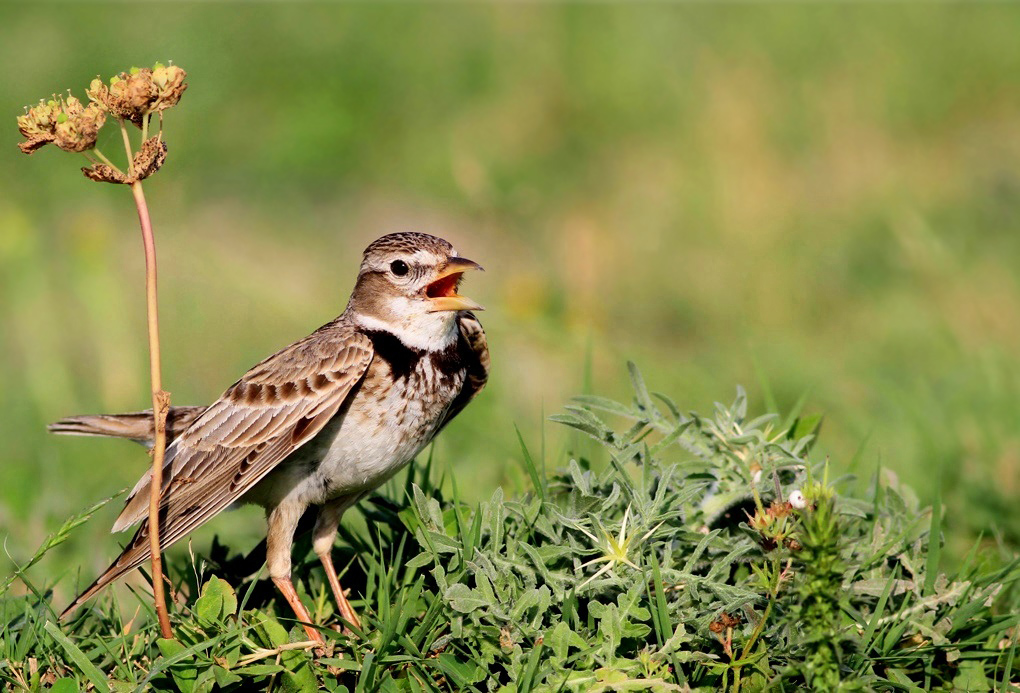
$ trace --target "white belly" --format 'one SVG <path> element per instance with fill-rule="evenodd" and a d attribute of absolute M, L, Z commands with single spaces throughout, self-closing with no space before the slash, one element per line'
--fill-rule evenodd
<path fill-rule="evenodd" d="M 427 357 L 405 378 L 392 380 L 385 365 L 380 365 L 381 371 L 375 371 L 375 363 L 347 409 L 339 414 L 314 438 L 293 454 L 253 489 L 246 501 L 273 508 L 283 502 L 317 505 L 339 497 L 362 493 L 378 487 L 413 459 L 432 440 L 450 405 L 463 386 L 465 373 L 461 372 L 452 377 L 436 377 Z M 372 382 L 386 382 L 388 387 L 370 387 Z"/>

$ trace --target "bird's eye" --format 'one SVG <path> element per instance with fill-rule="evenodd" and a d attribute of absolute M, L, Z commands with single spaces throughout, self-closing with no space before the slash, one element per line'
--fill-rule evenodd
<path fill-rule="evenodd" d="M 390 269 L 393 274 L 397 276 L 403 276 L 407 274 L 409 270 L 408 265 L 404 261 L 400 260 L 395 260 L 390 264 Z"/>

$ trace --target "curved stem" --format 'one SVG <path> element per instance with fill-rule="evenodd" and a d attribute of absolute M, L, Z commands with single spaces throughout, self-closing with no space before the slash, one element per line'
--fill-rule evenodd
<path fill-rule="evenodd" d="M 166 444 L 166 419 L 169 407 L 169 394 L 162 389 L 157 297 L 157 270 L 154 238 L 148 210 L 141 183 L 135 181 L 131 186 L 137 209 L 141 228 L 145 259 L 146 275 L 146 292 L 150 371 L 155 432 L 150 490 L 149 519 L 149 532 L 154 601 L 162 637 L 168 639 L 173 637 L 165 600 L 160 544 L 159 509 L 162 484 L 162 473 Z M 125 130 L 125 144 L 129 147 Z"/>
<path fill-rule="evenodd" d="M 133 157 L 129 135 L 123 119 L 119 119 L 120 128 L 122 133 L 128 164 L 128 173 L 129 177 L 133 178 L 135 174 L 134 170 Z M 139 213 L 141 217 L 141 207 L 139 207 Z M 136 205 L 138 197 L 136 194 Z M 142 203 L 144 206 L 144 197 Z"/>
<path fill-rule="evenodd" d="M 110 167 L 115 171 L 122 174 L 122 172 L 119 167 L 118 167 L 100 151 L 98 147 L 94 147 L 92 150 L 99 159 L 101 161 Z"/>

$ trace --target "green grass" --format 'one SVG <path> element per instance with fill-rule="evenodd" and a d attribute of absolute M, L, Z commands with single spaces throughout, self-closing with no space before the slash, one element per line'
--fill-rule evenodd
<path fill-rule="evenodd" d="M 867 494 L 842 493 L 846 480 L 828 480 L 829 468 L 810 452 L 817 439 L 772 415 L 750 418 L 744 393 L 710 417 L 682 413 L 670 398 L 651 394 L 634 368 L 635 398 L 628 404 L 592 396 L 579 397 L 558 419 L 595 441 L 592 458 L 570 456 L 546 461 L 523 449 L 520 461 L 537 485 L 522 495 L 505 496 L 501 489 L 480 504 L 445 496 L 433 480 L 434 464 L 423 464 L 361 505 L 369 528 L 343 532 L 344 581 L 363 617 L 363 629 L 348 637 L 322 626 L 328 645 L 316 652 L 254 563 L 215 545 L 209 554 L 170 566 L 180 602 L 173 615 L 176 640 L 160 640 L 145 593 L 123 612 L 107 593 L 61 628 L 52 624 L 51 585 L 39 586 L 21 574 L 31 594 L 0 600 L 0 677 L 12 688 L 36 688 L 43 683 L 108 690 L 286 690 L 385 691 L 499 690 L 503 691 L 740 690 L 1018 690 L 1013 664 L 1020 610 L 1020 559 L 977 550 L 959 569 L 940 567 L 941 513 L 923 507 L 890 475 L 878 474 Z M 306 541 L 296 554 L 297 584 L 318 625 L 336 623 L 328 588 Z M 537 466 L 547 462 L 558 469 L 546 477 Z M 804 495 L 804 504 L 786 502 L 795 490 Z"/>

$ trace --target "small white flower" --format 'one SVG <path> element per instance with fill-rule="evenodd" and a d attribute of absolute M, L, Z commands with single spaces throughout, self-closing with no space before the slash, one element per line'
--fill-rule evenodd
<path fill-rule="evenodd" d="M 800 490 L 793 490 L 789 496 L 788 501 L 795 509 L 803 509 L 807 507 L 807 502 L 804 496 Z"/>

